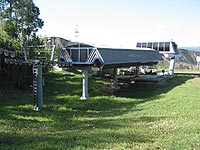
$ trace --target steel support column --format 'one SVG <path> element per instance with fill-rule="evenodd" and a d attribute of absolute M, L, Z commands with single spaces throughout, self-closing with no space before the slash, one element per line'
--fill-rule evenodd
<path fill-rule="evenodd" d="M 42 65 L 34 64 L 33 69 L 34 78 L 33 82 L 34 98 L 34 104 L 35 102 L 34 106 L 35 104 L 34 109 L 35 111 L 39 111 L 43 106 L 43 86 L 42 71 Z"/>
<path fill-rule="evenodd" d="M 82 79 L 83 77 L 82 82 L 82 96 L 80 98 L 81 100 L 85 100 L 89 99 L 88 90 L 88 69 L 83 69 L 82 72 Z"/>
<path fill-rule="evenodd" d="M 117 68 L 114 68 L 113 73 L 113 80 L 112 87 L 117 90 L 117 89 L 121 89 L 120 88 L 118 84 L 117 70 Z"/>
<path fill-rule="evenodd" d="M 173 77 L 174 77 L 174 73 L 175 63 L 175 58 L 171 58 L 170 60 L 169 71 L 169 75 Z"/>
<path fill-rule="evenodd" d="M 135 76 L 138 77 L 139 77 L 139 66 L 136 66 Z"/>

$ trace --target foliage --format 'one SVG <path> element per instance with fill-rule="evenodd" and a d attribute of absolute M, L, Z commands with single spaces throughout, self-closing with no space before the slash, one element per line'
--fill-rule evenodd
<path fill-rule="evenodd" d="M 39 8 L 33 3 L 33 0 L 1 0 L 0 3 L 0 48 L 3 48 L 10 51 L 15 51 L 16 53 L 16 59 L 24 59 L 23 47 L 30 46 L 44 45 L 43 40 L 41 40 L 36 34 L 36 32 L 43 26 L 44 22 L 39 18 L 40 12 Z M 0 67 L 0 77 L 5 79 L 10 82 L 7 83 L 12 86 L 22 87 L 27 83 L 33 82 L 32 81 L 30 77 L 32 74 L 31 70 L 31 66 L 20 66 L 8 65 L 4 63 L 2 63 Z M 4 56 L 0 56 L 1 58 L 1 62 L 4 62 Z M 38 57 L 32 57 L 32 56 L 27 59 L 33 59 Z M 46 49 L 42 51 L 47 51 L 47 53 L 49 53 Z M 33 50 L 36 51 L 37 53 L 37 50 Z"/>
<path fill-rule="evenodd" d="M 32 0 L 6 0 L 5 2 L 3 14 L 4 29 L 8 34 L 10 36 L 14 38 L 18 38 L 19 34 L 22 33 L 24 38 L 25 37 L 27 36 L 29 37 L 33 34 L 31 33 L 36 33 L 40 27 L 41 29 L 44 23 L 39 17 L 40 13 L 39 8 L 36 6 L 35 5 Z"/>
<path fill-rule="evenodd" d="M 156 66 L 159 71 L 161 69 L 164 70 L 162 69 L 167 70 L 169 69 L 169 62 L 165 60 L 158 62 L 158 64 Z"/>
<path fill-rule="evenodd" d="M 20 48 L 19 39 L 15 39 L 15 40 L 11 38 L 10 37 L 5 31 L 1 30 L 0 35 L 0 47 L 6 49 L 10 51 L 14 51 L 19 52 L 20 50 Z"/>
<path fill-rule="evenodd" d="M 186 76 L 177 76 L 173 79 L 168 80 L 162 84 L 122 84 L 120 90 L 114 92 L 110 87 L 110 81 L 100 79 L 93 77 L 89 77 L 89 92 L 91 99 L 84 101 L 79 100 L 81 93 L 81 74 L 74 75 L 70 73 L 63 72 L 59 73 L 51 73 L 46 76 L 44 92 L 44 109 L 39 112 L 32 112 L 32 91 L 28 90 L 10 89 L 8 90 L 0 86 L 0 149 L 66 149 L 82 150 L 109 149 L 128 149 L 126 150 L 138 149 L 199 149 L 200 111 L 199 97 L 200 83 L 199 78 L 194 78 Z"/>
<path fill-rule="evenodd" d="M 16 51 L 17 51 L 21 50 L 20 46 L 39 45 L 42 43 L 42 42 L 37 35 L 36 37 L 36 32 L 43 26 L 44 22 L 39 18 L 40 12 L 39 8 L 34 4 L 32 0 L 4 0 L 0 3 L 1 31 L 1 43 L 1 47 L 8 49 L 8 50 L 12 49 Z"/>

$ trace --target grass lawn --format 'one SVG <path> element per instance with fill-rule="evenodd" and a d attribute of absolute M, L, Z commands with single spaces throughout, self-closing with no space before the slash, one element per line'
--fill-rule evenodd
<path fill-rule="evenodd" d="M 175 73 L 178 72 L 185 72 L 196 73 L 200 73 L 200 70 L 196 70 L 182 69 L 175 69 Z"/>
<path fill-rule="evenodd" d="M 48 73 L 45 80 L 44 95 L 44 108 L 39 112 L 33 112 L 33 97 L 31 88 L 22 90 L 9 88 L 1 85 L 0 90 L 0 149 L 5 150 L 10 150 L 14 149 L 25 150 L 31 149 L 42 150 L 58 149 L 91 150 L 104 149 L 120 150 L 124 149 L 128 150 L 137 149 L 164 149 L 171 150 L 200 149 L 200 78 L 194 78 L 187 76 L 177 76 L 173 79 L 169 79 L 163 84 L 140 84 L 122 85 L 120 90 L 115 91 L 110 88 L 109 80 L 92 77 L 89 78 L 89 93 L 91 97 L 88 101 L 79 101 L 82 91 L 81 74 L 72 75 L 68 75 L 63 72 L 56 73 Z"/>

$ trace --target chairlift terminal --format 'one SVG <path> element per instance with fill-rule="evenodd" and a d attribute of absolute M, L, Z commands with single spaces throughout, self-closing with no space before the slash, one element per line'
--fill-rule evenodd
<path fill-rule="evenodd" d="M 105 69 L 113 69 L 113 86 L 115 89 L 119 89 L 118 83 L 117 68 L 136 66 L 136 75 L 139 75 L 139 66 L 149 66 L 156 65 L 160 61 L 162 61 L 164 57 L 170 60 L 170 65 L 169 69 L 172 69 L 171 75 L 173 76 L 173 71 L 175 62 L 175 58 L 178 54 L 177 47 L 176 43 L 171 41 L 169 42 L 140 42 L 136 44 L 137 48 L 132 49 L 114 48 L 106 48 L 98 47 L 82 43 L 68 42 L 64 45 L 60 38 L 59 45 L 60 51 L 57 57 L 57 60 L 54 60 L 55 56 L 55 45 L 50 45 L 51 53 L 50 58 L 46 59 L 42 59 L 36 60 L 28 58 L 23 60 L 14 57 L 16 56 L 11 52 L 6 50 L 0 49 L 0 54 L 5 56 L 4 59 L 5 63 L 18 65 L 27 64 L 32 65 L 33 69 L 33 85 L 35 109 L 36 111 L 41 109 L 43 105 L 42 84 L 42 74 L 41 67 L 45 65 L 46 66 L 51 66 L 57 64 L 62 68 L 67 67 L 71 67 L 81 69 L 82 73 L 83 81 L 82 80 L 83 87 L 81 99 L 84 100 L 89 98 L 88 89 L 88 74 L 89 70 L 94 71 Z M 30 46 L 26 48 L 35 48 Z M 37 47 L 43 47 L 42 45 Z M 30 56 L 26 54 L 26 57 Z"/>

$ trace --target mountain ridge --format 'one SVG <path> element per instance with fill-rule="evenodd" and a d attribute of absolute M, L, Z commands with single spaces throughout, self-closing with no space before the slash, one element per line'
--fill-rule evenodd
<path fill-rule="evenodd" d="M 194 51 L 200 51 L 200 46 L 189 46 L 187 47 L 180 47 L 180 49 L 184 49 Z"/>
<path fill-rule="evenodd" d="M 181 54 L 181 56 L 176 59 L 176 63 L 175 68 L 180 69 L 188 69 L 192 70 L 194 69 L 198 69 L 197 64 L 196 57 L 199 56 L 200 56 L 200 50 L 192 50 L 181 48 L 178 49 L 179 54 Z"/>

